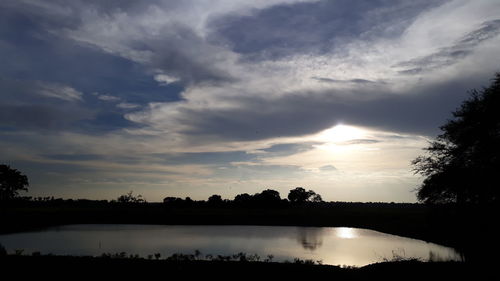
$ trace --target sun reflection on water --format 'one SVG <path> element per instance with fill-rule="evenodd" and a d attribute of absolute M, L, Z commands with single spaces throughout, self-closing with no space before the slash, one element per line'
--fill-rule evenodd
<path fill-rule="evenodd" d="M 336 233 L 337 237 L 344 239 L 350 239 L 355 238 L 358 236 L 355 229 L 353 228 L 345 227 L 341 227 L 336 229 Z"/>

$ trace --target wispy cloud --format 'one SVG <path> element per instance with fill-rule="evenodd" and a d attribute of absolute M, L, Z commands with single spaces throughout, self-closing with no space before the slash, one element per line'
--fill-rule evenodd
<path fill-rule="evenodd" d="M 137 104 L 129 103 L 122 102 L 118 104 L 117 105 L 118 108 L 127 109 L 132 109 L 140 107 L 141 106 Z"/>
<path fill-rule="evenodd" d="M 69 101 L 82 101 L 82 93 L 69 86 L 54 83 L 40 82 L 36 82 L 37 86 L 39 87 L 38 91 L 40 95 L 47 97 L 55 98 L 64 100 Z"/>
<path fill-rule="evenodd" d="M 97 97 L 99 100 L 112 102 L 116 102 L 121 100 L 121 98 L 115 96 L 104 94 L 97 94 Z"/>
<path fill-rule="evenodd" d="M 417 74 L 423 71 L 428 71 L 452 65 L 457 63 L 472 53 L 475 47 L 484 41 L 494 38 L 500 34 L 500 18 L 482 23 L 480 27 L 470 32 L 454 43 L 450 46 L 441 48 L 434 53 L 418 58 L 417 58 L 399 63 L 393 66 L 398 69 L 400 74 Z"/>

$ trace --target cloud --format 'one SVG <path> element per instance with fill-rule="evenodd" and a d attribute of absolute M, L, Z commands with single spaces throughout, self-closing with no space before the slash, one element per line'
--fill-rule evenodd
<path fill-rule="evenodd" d="M 158 74 L 154 76 L 154 79 L 162 85 L 167 85 L 179 81 L 179 79 L 175 77 L 172 77 L 168 75 L 164 74 Z"/>
<path fill-rule="evenodd" d="M 54 160 L 75 161 L 85 161 L 102 160 L 103 156 L 102 155 L 92 154 L 52 154 L 48 155 L 41 155 L 42 157 Z"/>
<path fill-rule="evenodd" d="M 69 86 L 53 83 L 41 82 L 37 82 L 38 86 L 38 91 L 40 95 L 53 98 L 56 98 L 68 101 L 82 101 L 82 93 Z"/>
<path fill-rule="evenodd" d="M 351 145 L 368 144 L 373 144 L 381 142 L 379 140 L 371 139 L 353 139 L 351 140 L 346 141 L 339 143 L 342 145 Z"/>
<path fill-rule="evenodd" d="M 482 72 L 458 85 L 453 83 L 469 75 L 458 66 L 454 74 L 445 74 L 445 65 L 438 69 L 432 66 L 455 54 L 463 65 L 479 58 L 474 51 L 496 38 L 497 23 L 492 13 L 484 17 L 485 12 L 495 10 L 491 3 L 427 1 L 411 4 L 405 1 L 374 3 L 370 1 L 356 3 L 323 1 L 297 2 L 266 1 L 252 3 L 220 1 L 211 2 L 199 1 L 157 1 L 144 4 L 129 2 L 112 2 L 105 4 L 98 1 L 53 2 L 43 4 L 26 1 L 19 5 L 9 1 L 9 9 L 24 12 L 37 20 L 40 30 L 47 30 L 51 35 L 99 50 L 104 53 L 121 57 L 146 67 L 152 80 L 169 89 L 177 85 L 180 97 L 168 100 L 151 100 L 149 106 L 137 107 L 141 91 L 130 98 L 115 93 L 103 95 L 99 99 L 123 101 L 115 106 L 120 109 L 139 109 L 123 117 L 141 127 L 134 132 L 153 132 L 157 135 L 169 134 L 187 141 L 246 141 L 311 134 L 341 122 L 414 133 L 433 134 L 448 112 L 432 105 L 436 100 L 447 101 L 451 110 L 464 95 L 455 95 L 462 85 L 480 85 L 485 79 Z M 436 43 L 433 34 L 423 33 L 432 24 L 437 22 L 436 32 L 454 31 Z M 465 11 L 476 9 L 478 15 L 468 15 L 459 27 L 446 25 Z M 437 75 L 401 77 L 400 73 L 420 73 L 423 68 L 443 72 Z M 278 49 L 279 56 L 254 56 L 258 53 L 273 52 Z M 404 69 L 393 69 L 390 65 L 405 65 Z M 421 110 L 434 109 L 423 116 Z M 168 96 L 156 94 L 149 96 L 156 98 Z M 245 32 L 252 26 L 255 32 Z M 437 50 L 426 45 L 440 46 Z M 249 36 L 242 40 L 239 35 Z M 77 97 L 66 94 L 66 98 Z"/>
<path fill-rule="evenodd" d="M 79 91 L 70 86 L 64 84 L 45 81 L 33 80 L 27 80 L 13 79 L 5 77 L 0 77 L 0 93 L 4 99 L 1 102 L 5 104 L 10 103 L 30 103 L 31 101 L 49 103 L 57 103 L 61 102 L 66 103 L 77 103 L 82 101 L 83 94 Z"/>
<path fill-rule="evenodd" d="M 212 41 L 218 41 L 228 45 L 237 53 L 245 54 L 249 60 L 270 59 L 279 59 L 295 53 L 304 53 L 323 54 L 333 51 L 340 51 L 352 40 L 358 38 L 369 39 L 375 37 L 385 37 L 390 38 L 400 35 L 416 16 L 424 10 L 437 6 L 445 1 L 420 1 L 416 2 L 400 1 L 323 1 L 278 5 L 257 11 L 248 15 L 230 15 L 214 19 L 210 24 Z"/>
<path fill-rule="evenodd" d="M 482 23 L 480 27 L 468 33 L 459 40 L 450 46 L 441 48 L 436 52 L 426 56 L 398 63 L 393 67 L 401 69 L 398 73 L 405 74 L 417 74 L 423 71 L 427 71 L 451 65 L 456 63 L 460 60 L 471 54 L 471 53 L 475 47 L 484 41 L 494 38 L 500 34 L 500 19 L 492 20 Z"/>
<path fill-rule="evenodd" d="M 377 83 L 377 82 L 369 80 L 363 79 L 357 79 L 341 80 L 323 77 L 312 77 L 310 78 L 321 82 L 334 83 L 347 83 L 364 84 Z"/>
<path fill-rule="evenodd" d="M 429 135 L 435 135 L 438 128 L 467 94 L 466 89 L 477 82 L 458 77 L 453 83 L 438 83 L 425 86 L 418 86 L 404 94 L 396 92 L 387 85 L 376 85 L 355 90 L 342 91 L 338 95 L 335 90 L 326 90 L 311 92 L 299 92 L 271 98 L 250 95 L 226 97 L 224 101 L 228 106 L 215 103 L 215 106 L 201 107 L 190 105 L 198 99 L 178 103 L 156 104 L 145 110 L 125 115 L 127 119 L 150 127 L 160 131 L 183 135 L 187 143 L 201 141 L 227 141 L 232 140 L 247 141 L 283 137 L 302 136 L 312 134 L 340 123 L 365 126 L 393 131 Z"/>
<path fill-rule="evenodd" d="M 122 102 L 116 105 L 118 108 L 125 109 L 134 109 L 139 107 L 141 106 L 137 104 L 129 103 Z"/>
<path fill-rule="evenodd" d="M 82 105 L 82 98 L 83 94 L 72 87 L 58 83 L 45 82 L 41 81 L 19 80 L 0 78 L 0 95 L 2 98 L 0 101 L 0 125 L 15 130 L 29 130 L 33 129 L 52 130 L 58 130 L 62 128 L 67 128 L 75 122 L 93 118 L 93 112 Z"/>
<path fill-rule="evenodd" d="M 57 131 L 63 129 L 69 129 L 75 122 L 88 119 L 92 117 L 92 113 L 85 109 L 71 106 L 67 107 L 58 107 L 46 105 L 6 105 L 0 104 L 0 124 L 3 128 L 1 129 L 18 130 L 52 130 Z"/>
<path fill-rule="evenodd" d="M 233 64 L 236 58 L 232 52 L 208 42 L 205 38 L 207 21 L 214 16 L 227 13 L 242 13 L 275 5 L 284 0 L 240 2 L 223 0 L 215 1 L 205 1 L 153 1 L 146 3 L 133 3 L 133 1 L 113 1 L 104 3 L 100 1 L 74 1 L 70 2 L 58 1 L 43 4 L 31 1 L 10 2 L 5 4 L 9 9 L 23 12 L 36 20 L 43 28 L 60 37 L 72 39 L 85 45 L 93 46 L 105 52 L 125 58 L 148 67 L 151 72 L 157 72 L 180 79 L 185 83 L 230 81 L 234 78 L 227 70 L 227 65 Z M 303 1 L 287 1 L 291 3 Z"/>
<path fill-rule="evenodd" d="M 459 67 L 451 74 L 445 74 L 446 67 L 435 68 L 447 57 L 458 58 L 464 64 L 478 58 L 474 51 L 496 38 L 495 5 L 488 1 L 471 3 L 466 1 L 381 2 L 365 1 L 354 3 L 343 1 L 256 1 L 251 3 L 227 1 L 156 1 L 148 3 L 87 1 L 38 3 L 30 1 L 9 2 L 8 9 L 22 12 L 36 21 L 40 30 L 45 30 L 54 36 L 122 58 L 146 67 L 152 80 L 169 89 L 177 84 L 181 96 L 166 100 L 153 100 L 139 111 L 125 114 L 126 119 L 150 131 L 176 135 L 186 139 L 225 140 L 250 140 L 309 134 L 322 130 L 342 121 L 365 125 L 422 133 L 432 132 L 444 114 L 433 112 L 425 115 L 440 118 L 419 120 L 418 111 L 439 98 L 422 92 L 459 89 L 451 84 L 467 74 Z M 142 103 L 111 92 L 110 97 L 122 98 L 121 108 Z M 401 73 L 421 74 L 424 68 L 442 73 L 429 73 L 422 76 L 401 77 Z M 474 87 L 486 78 L 482 73 L 468 80 Z M 448 34 L 436 40 L 434 34 L 424 33 L 435 23 L 435 33 Z M 458 17 L 465 18 L 459 26 L 449 25 Z M 456 94 L 444 93 L 456 105 Z M 475 10 L 478 14 L 463 16 L 466 10 Z M 148 97 L 156 99 L 169 96 L 156 94 Z M 401 70 L 390 65 L 406 65 Z M 138 100 L 142 93 L 132 96 Z M 255 32 L 246 32 L 251 26 Z M 313 113 L 305 106 L 315 108 Z"/>
<path fill-rule="evenodd" d="M 111 102 L 116 102 L 121 100 L 121 98 L 115 96 L 104 94 L 97 94 L 97 97 L 99 100 Z"/>
<path fill-rule="evenodd" d="M 154 103 L 142 111 L 126 115 L 127 119 L 155 130 L 176 134 L 188 141 L 247 141 L 282 137 L 301 136 L 315 133 L 341 122 L 393 131 L 429 135 L 436 135 L 439 127 L 467 95 L 467 90 L 484 85 L 495 71 L 495 52 L 492 46 L 499 41 L 496 31 L 496 21 L 493 15 L 484 16 L 486 9 L 495 10 L 491 2 L 473 2 L 454 1 L 440 5 L 431 2 L 421 6 L 413 6 L 400 3 L 393 8 L 367 5 L 361 12 L 377 14 L 373 22 L 359 26 L 360 30 L 368 29 L 373 36 L 361 35 L 353 31 L 341 46 L 335 46 L 321 53 L 311 52 L 306 45 L 296 49 L 292 47 L 280 53 L 283 57 L 268 59 L 245 57 L 248 53 L 232 46 L 232 50 L 242 53 L 237 65 L 227 64 L 237 80 L 221 85 L 196 84 L 187 87 L 181 96 L 184 100 L 174 103 Z M 314 24 L 301 26 L 297 30 L 287 25 L 301 20 L 300 13 L 312 9 L 323 9 L 324 2 L 277 6 L 252 14 L 214 21 L 212 28 L 218 29 L 217 36 L 231 36 L 231 32 L 223 28 L 223 22 L 248 21 L 265 25 L 254 36 L 270 36 L 273 32 L 271 12 L 283 11 L 283 24 L 291 34 L 289 38 L 282 38 L 281 42 L 286 43 L 299 36 L 302 30 L 315 33 Z M 384 24 L 385 14 L 395 10 L 407 8 L 412 20 L 395 17 L 392 22 L 403 28 L 390 36 L 378 36 L 390 27 Z M 429 70 L 424 73 L 415 70 L 413 66 L 405 69 L 421 75 L 404 76 L 391 66 L 410 61 L 414 56 L 433 58 L 425 62 L 419 59 L 418 66 Z M 469 15 L 459 27 L 444 25 L 470 9 L 480 10 L 481 14 Z M 434 22 L 444 23 L 435 28 L 436 33 L 444 33 L 453 28 L 453 35 L 438 39 L 443 42 L 437 42 L 434 33 L 421 34 L 423 29 L 428 31 Z M 439 61 L 454 55 L 453 69 L 448 65 L 433 67 Z M 273 46 L 267 46 L 248 51 L 251 53 L 266 51 Z M 328 36 L 321 34 L 314 40 L 327 41 Z M 443 46 L 438 56 L 435 49 L 427 46 Z M 480 71 L 468 66 L 483 65 Z M 451 51 L 466 48 L 468 53 Z M 465 24 L 479 22 L 482 26 Z"/>
<path fill-rule="evenodd" d="M 318 169 L 323 172 L 337 171 L 337 167 L 336 169 L 335 166 L 331 165 L 324 165 L 326 166 L 322 166 Z"/>

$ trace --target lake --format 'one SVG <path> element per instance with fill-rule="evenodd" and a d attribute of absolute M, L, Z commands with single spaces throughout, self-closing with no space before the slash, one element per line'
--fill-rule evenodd
<path fill-rule="evenodd" d="M 402 237 L 365 229 L 342 227 L 302 227 L 280 226 L 193 226 L 163 225 L 123 225 L 102 224 L 98 225 L 70 225 L 50 228 L 40 231 L 0 235 L 0 242 L 10 254 L 17 250 L 23 250 L 24 255 L 39 251 L 43 254 L 72 255 L 87 255 L 98 256 L 104 253 L 117 253 L 138 254 L 143 257 L 160 252 L 163 258 L 175 253 L 192 254 L 198 249 L 203 257 L 208 254 L 215 255 L 232 255 L 242 252 L 248 254 L 257 254 L 263 259 L 270 255 L 274 256 L 273 261 L 293 261 L 294 258 L 320 260 L 325 264 L 361 266 L 397 257 L 408 258 L 418 258 L 424 260 L 461 260 L 460 254 L 452 248 L 442 246 L 424 241 Z"/>

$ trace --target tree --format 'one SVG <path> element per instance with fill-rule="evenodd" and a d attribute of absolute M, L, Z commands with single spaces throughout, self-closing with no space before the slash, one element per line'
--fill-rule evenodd
<path fill-rule="evenodd" d="M 29 186 L 28 178 L 19 171 L 14 169 L 7 165 L 0 165 L 0 201 L 10 200 L 18 196 L 18 192 L 22 190 L 23 191 L 28 191 L 27 186 Z"/>
<path fill-rule="evenodd" d="M 275 204 L 279 202 L 281 202 L 281 198 L 279 192 L 275 190 L 270 189 L 266 189 L 260 193 L 256 193 L 253 197 L 254 201 L 259 204 L 270 205 Z"/>
<path fill-rule="evenodd" d="M 315 193 L 313 190 L 308 190 L 307 192 L 304 188 L 300 187 L 296 187 L 296 188 L 289 191 L 288 197 L 289 201 L 293 203 L 303 203 L 308 201 L 313 202 L 322 202 L 322 199 L 320 195 Z"/>
<path fill-rule="evenodd" d="M 214 205 L 218 205 L 222 203 L 223 201 L 221 196 L 216 194 L 213 195 L 208 198 L 208 203 Z"/>
<path fill-rule="evenodd" d="M 250 205 L 253 199 L 253 197 L 247 193 L 242 193 L 244 194 L 240 194 L 236 195 L 233 201 L 237 206 L 246 206 Z"/>
<path fill-rule="evenodd" d="M 314 194 L 310 199 L 311 202 L 323 202 L 322 198 L 320 194 Z"/>
<path fill-rule="evenodd" d="M 182 199 L 177 197 L 166 197 L 163 199 L 163 203 L 166 204 L 174 204 L 178 202 L 182 201 Z"/>
<path fill-rule="evenodd" d="M 244 194 L 240 194 L 236 195 L 233 201 L 236 203 L 247 203 L 251 201 L 252 200 L 252 196 L 247 193 L 242 193 Z"/>
<path fill-rule="evenodd" d="M 420 201 L 428 203 L 442 203 L 453 202 L 461 204 L 482 204 L 499 203 L 500 178 L 497 176 L 500 166 L 500 73 L 497 73 L 490 86 L 479 91 L 473 90 L 469 99 L 465 100 L 459 109 L 453 112 L 453 118 L 440 128 L 443 132 L 425 149 L 427 153 L 418 157 L 412 162 L 415 172 L 425 176 L 423 183 L 417 190 L 417 196 Z"/>
<path fill-rule="evenodd" d="M 146 203 L 146 200 L 140 194 L 136 196 L 134 194 L 133 196 L 133 191 L 129 191 L 127 194 L 119 196 L 117 199 L 117 202 L 122 203 Z"/>

